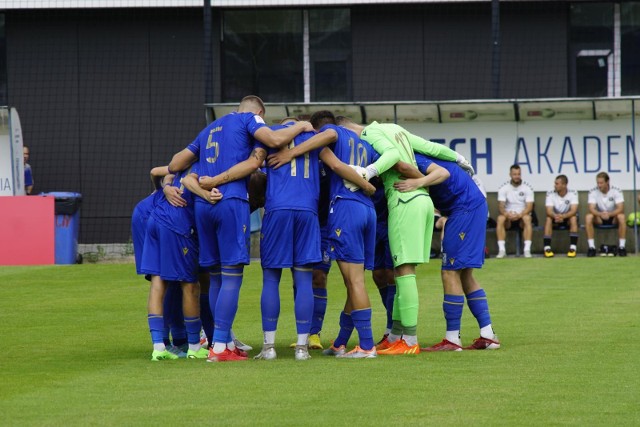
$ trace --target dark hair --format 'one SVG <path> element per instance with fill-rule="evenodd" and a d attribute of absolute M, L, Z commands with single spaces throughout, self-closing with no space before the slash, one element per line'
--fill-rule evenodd
<path fill-rule="evenodd" d="M 568 179 L 566 175 L 562 174 L 556 177 L 556 180 L 561 180 L 565 186 L 568 182 Z"/>
<path fill-rule="evenodd" d="M 322 110 L 316 112 L 312 114 L 310 118 L 310 122 L 314 129 L 318 130 L 327 124 L 331 124 L 336 125 L 336 119 L 334 115 L 331 111 L 326 110 Z"/>
<path fill-rule="evenodd" d="M 609 182 L 609 175 L 605 172 L 601 172 L 597 174 L 596 178 L 602 178 L 606 181 L 604 182 Z"/>
<path fill-rule="evenodd" d="M 510 171 L 513 170 L 519 170 L 521 169 L 519 165 L 518 164 L 514 164 L 510 167 Z"/>

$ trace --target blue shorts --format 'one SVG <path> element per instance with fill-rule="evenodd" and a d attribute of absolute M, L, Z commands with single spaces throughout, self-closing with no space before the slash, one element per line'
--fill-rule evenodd
<path fill-rule="evenodd" d="M 142 255 L 141 268 L 141 273 L 159 276 L 165 281 L 196 282 L 198 271 L 198 248 L 196 236 L 186 237 L 172 231 L 154 218 L 150 216 L 147 222 L 147 231 Z"/>
<path fill-rule="evenodd" d="M 141 269 L 142 254 L 143 250 L 146 231 L 147 220 L 148 218 L 138 213 L 135 209 L 132 216 L 131 230 L 136 270 L 137 274 L 142 274 Z"/>
<path fill-rule="evenodd" d="M 375 245 L 374 270 L 389 269 L 393 269 L 394 267 L 388 240 L 388 227 L 386 221 L 378 221 L 376 228 L 376 241 Z"/>
<path fill-rule="evenodd" d="M 330 244 L 328 236 L 329 236 L 329 229 L 327 224 L 326 224 L 320 228 L 321 240 L 321 250 L 322 260 L 313 266 L 313 270 L 319 270 L 324 272 L 328 274 L 330 270 L 331 266 L 331 259 L 329 255 L 329 250 Z"/>
<path fill-rule="evenodd" d="M 459 270 L 467 268 L 481 268 L 484 262 L 484 252 L 486 235 L 487 209 L 486 201 L 485 203 L 471 210 L 454 211 L 448 218 L 444 228 L 444 233 L 442 239 L 442 270 Z"/>
<path fill-rule="evenodd" d="M 354 264 L 364 264 L 366 270 L 372 270 L 374 260 L 377 218 L 374 208 L 357 201 L 338 198 L 332 203 L 328 218 L 328 226 L 331 231 L 329 238 L 331 244 L 329 254 L 330 258 Z"/>
<path fill-rule="evenodd" d="M 247 265 L 250 261 L 249 253 L 250 243 L 250 215 L 249 204 L 246 200 L 232 198 L 224 199 L 214 205 L 202 203 L 195 203 L 195 210 L 196 225 L 200 246 L 200 265 L 204 267 L 219 266 Z"/>
<path fill-rule="evenodd" d="M 321 260 L 320 241 L 320 231 L 317 214 L 310 211 L 281 209 L 273 211 L 266 212 L 263 218 L 260 246 L 262 268 L 287 268 L 317 263 Z"/>

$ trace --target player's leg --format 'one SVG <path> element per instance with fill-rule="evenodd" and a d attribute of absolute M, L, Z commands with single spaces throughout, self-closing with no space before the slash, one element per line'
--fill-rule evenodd
<path fill-rule="evenodd" d="M 265 268 L 263 265 L 263 286 L 261 296 L 261 308 L 263 339 L 263 346 L 261 352 L 253 358 L 257 359 L 268 360 L 273 360 L 277 358 L 275 347 L 275 339 L 280 310 L 280 304 L 279 285 L 281 278 L 282 268 Z"/>
<path fill-rule="evenodd" d="M 490 313 L 486 293 L 481 287 L 475 279 L 473 275 L 473 269 L 465 269 L 462 273 L 462 284 L 466 297 L 468 307 L 476 319 L 480 330 L 480 338 L 475 339 L 472 345 L 464 348 L 477 350 L 486 349 L 496 349 L 500 348 L 500 342 L 494 332 L 492 326 Z"/>
<path fill-rule="evenodd" d="M 595 236 L 594 224 L 597 218 L 593 214 L 589 213 L 585 215 L 585 230 L 587 238 L 588 244 L 588 248 L 587 257 L 595 257 L 596 255 L 595 241 L 594 234 Z"/>
<path fill-rule="evenodd" d="M 418 292 L 415 271 L 416 264 L 429 262 L 431 242 L 433 227 L 433 203 L 427 195 L 416 197 L 408 203 L 390 208 L 389 213 L 389 239 L 392 257 L 395 265 L 395 278 L 397 289 L 396 303 L 403 329 L 403 338 L 392 347 L 386 350 L 381 351 L 380 354 L 417 354 L 420 350 L 418 343 L 417 332 L 419 305 Z M 422 218 L 421 222 L 415 219 Z M 396 308 L 394 303 L 394 313 Z"/>
<path fill-rule="evenodd" d="M 619 246 L 618 251 L 619 256 L 627 256 L 626 249 L 626 236 L 627 228 L 626 219 L 624 213 L 621 213 L 613 218 L 613 224 L 617 223 L 618 227 Z"/>
<path fill-rule="evenodd" d="M 161 278 L 180 282 L 180 287 L 176 290 L 182 294 L 182 307 L 174 306 L 174 311 L 181 314 L 184 325 L 188 345 L 187 358 L 195 358 L 206 359 L 208 350 L 200 348 L 200 332 L 202 328 L 200 317 L 200 289 L 198 281 L 198 260 L 199 254 L 196 236 L 184 236 L 174 232 L 163 224 L 159 228 L 162 244 L 161 271 Z"/>
<path fill-rule="evenodd" d="M 166 347 L 163 338 L 165 327 L 163 315 L 164 312 L 163 307 L 164 296 L 166 292 L 167 284 L 160 276 L 161 272 L 161 249 L 159 233 L 157 224 L 154 218 L 150 217 L 147 223 L 147 229 L 141 263 L 141 273 L 149 276 L 151 278 L 147 308 L 148 314 L 148 323 L 153 346 L 152 361 L 172 359 L 177 359 L 178 356 L 169 352 Z"/>
<path fill-rule="evenodd" d="M 213 345 L 209 355 L 208 361 L 214 362 L 247 360 L 246 355 L 237 353 L 234 343 L 230 338 L 230 332 L 238 307 L 240 289 L 243 279 L 244 265 L 249 264 L 249 254 L 248 249 L 250 244 L 249 227 L 250 222 L 249 207 L 248 202 L 238 199 L 231 199 L 217 203 L 214 208 L 217 241 L 221 267 L 221 284 L 214 312 L 214 324 Z"/>
<path fill-rule="evenodd" d="M 365 286 L 364 265 L 346 262 L 338 260 L 338 264 L 346 286 L 351 310 L 351 316 L 354 326 L 358 333 L 359 339 L 359 344 L 351 352 L 338 356 L 349 358 L 370 358 L 376 356 L 371 325 L 371 307 L 368 295 Z"/>
<path fill-rule="evenodd" d="M 523 252 L 525 258 L 531 258 L 531 249 L 533 228 L 532 221 L 532 215 L 526 215 L 521 218 L 520 223 L 520 227 L 522 228 L 523 232 L 524 245 Z"/>
<path fill-rule="evenodd" d="M 297 336 L 295 351 L 295 360 L 306 360 L 310 358 L 308 351 L 308 343 L 314 307 L 314 295 L 312 286 L 313 280 L 313 265 L 322 261 L 321 242 L 321 234 L 317 216 L 315 213 L 307 211 L 293 211 L 294 224 L 293 231 L 293 250 L 292 254 L 293 260 L 293 280 L 296 286 L 295 303 L 295 312 Z"/>
<path fill-rule="evenodd" d="M 329 243 L 328 238 L 329 229 L 326 225 L 321 228 L 321 239 L 322 261 L 313 265 L 313 283 L 314 307 L 309 339 L 309 349 L 323 349 L 320 337 L 326 312 L 328 298 L 327 283 L 327 278 L 331 265 L 331 260 L 328 254 L 328 247 Z"/>
<path fill-rule="evenodd" d="M 576 256 L 577 250 L 577 246 L 579 234 L 578 233 L 579 227 L 578 220 L 578 216 L 574 214 L 569 220 L 569 227 L 570 247 L 567 256 L 572 258 Z"/>
<path fill-rule="evenodd" d="M 506 230 L 511 227 L 511 223 L 506 216 L 502 215 L 498 215 L 496 222 L 496 234 L 498 249 L 498 253 L 496 258 L 504 258 L 506 255 L 506 247 L 505 243 L 506 235 Z"/>
<path fill-rule="evenodd" d="M 547 216 L 545 220 L 543 240 L 544 252 L 544 258 L 550 258 L 554 256 L 554 254 L 551 248 L 552 235 L 553 229 L 553 220 L 551 217 Z"/>

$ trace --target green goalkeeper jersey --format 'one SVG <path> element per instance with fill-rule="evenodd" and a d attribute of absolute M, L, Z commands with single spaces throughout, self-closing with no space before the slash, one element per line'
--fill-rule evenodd
<path fill-rule="evenodd" d="M 391 208 L 397 206 L 400 200 L 407 201 L 419 194 L 425 194 L 426 190 L 423 187 L 411 192 L 399 193 L 393 186 L 399 179 L 400 173 L 392 168 L 399 160 L 417 167 L 414 151 L 433 157 L 454 162 L 457 160 L 457 153 L 444 145 L 432 142 L 411 133 L 398 125 L 389 123 L 381 124 L 375 121 L 364 128 L 360 138 L 368 142 L 381 156 L 374 164 L 383 181 L 388 205 Z"/>

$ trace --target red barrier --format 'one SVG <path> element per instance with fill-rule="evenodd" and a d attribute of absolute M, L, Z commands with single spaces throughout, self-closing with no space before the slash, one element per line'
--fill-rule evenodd
<path fill-rule="evenodd" d="M 51 197 L 27 196 L 0 197 L 0 265 L 41 265 L 54 264 L 55 258 L 55 228 L 54 207 L 55 199 Z"/>

